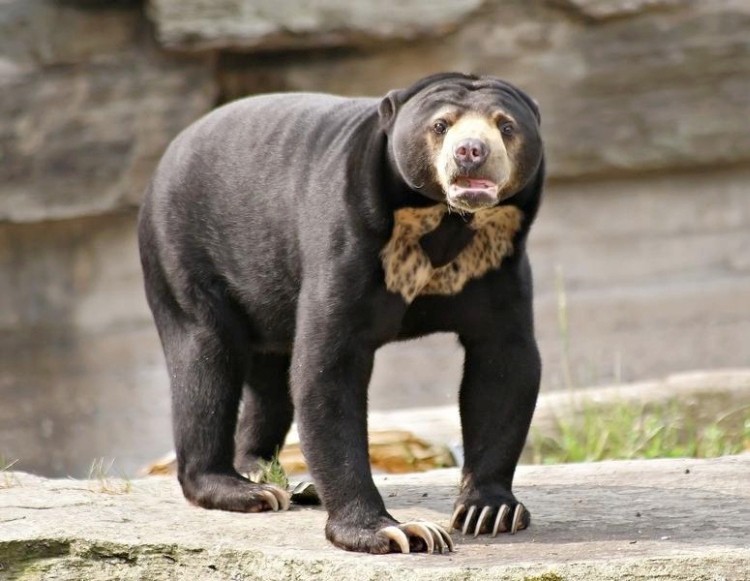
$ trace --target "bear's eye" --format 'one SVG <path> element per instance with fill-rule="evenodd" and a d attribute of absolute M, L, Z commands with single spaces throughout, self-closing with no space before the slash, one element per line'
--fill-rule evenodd
<path fill-rule="evenodd" d="M 510 122 L 506 121 L 501 123 L 499 127 L 502 134 L 506 136 L 512 136 L 515 132 L 515 126 Z"/>
<path fill-rule="evenodd" d="M 447 122 L 441 119 L 434 122 L 432 128 L 435 133 L 441 135 L 447 132 L 448 126 Z"/>

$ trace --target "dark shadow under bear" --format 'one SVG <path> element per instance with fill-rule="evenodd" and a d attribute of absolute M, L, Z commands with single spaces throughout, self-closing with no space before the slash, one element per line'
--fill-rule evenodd
<path fill-rule="evenodd" d="M 376 553 L 450 548 L 450 536 L 432 523 L 398 523 L 389 515 L 371 477 L 367 445 L 367 390 L 376 349 L 389 342 L 437 332 L 456 332 L 466 352 L 459 398 L 465 454 L 462 485 L 450 526 L 471 533 L 514 532 L 529 525 L 529 515 L 511 492 L 515 468 L 529 427 L 539 388 L 540 362 L 533 331 L 531 275 L 525 240 L 541 199 L 543 158 L 537 107 L 524 93 L 499 79 L 450 73 L 427 77 L 406 90 L 391 91 L 384 99 L 346 98 L 317 94 L 273 94 L 243 99 L 213 111 L 180 134 L 166 151 L 146 194 L 139 221 L 139 239 L 147 296 L 161 337 L 171 382 L 173 419 L 179 479 L 186 498 L 204 508 L 251 512 L 289 507 L 287 492 L 242 477 L 281 447 L 296 410 L 303 451 L 328 514 L 326 538 L 343 549 Z"/>

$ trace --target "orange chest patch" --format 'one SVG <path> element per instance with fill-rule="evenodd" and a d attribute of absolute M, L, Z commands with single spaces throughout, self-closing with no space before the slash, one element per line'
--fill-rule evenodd
<path fill-rule="evenodd" d="M 450 263 L 434 268 L 419 242 L 421 237 L 437 228 L 448 210 L 447 205 L 439 204 L 428 208 L 403 208 L 394 213 L 395 222 L 391 238 L 381 252 L 386 285 L 389 291 L 401 294 L 408 304 L 421 295 L 450 295 L 459 294 L 469 280 L 481 278 L 489 271 L 500 267 L 503 259 L 513 253 L 513 240 L 521 225 L 523 213 L 515 206 L 502 206 L 478 211 L 469 226 L 476 232 L 472 239 Z"/>

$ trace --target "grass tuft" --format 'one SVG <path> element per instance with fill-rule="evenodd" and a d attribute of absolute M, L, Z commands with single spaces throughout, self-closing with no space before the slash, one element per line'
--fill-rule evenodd
<path fill-rule="evenodd" d="M 112 473 L 114 463 L 114 459 L 107 463 L 104 458 L 98 458 L 93 461 L 89 471 L 87 480 L 91 482 L 88 488 L 94 492 L 116 495 L 127 494 L 132 491 L 132 483 L 128 478 L 121 476 L 113 476 Z"/>
<path fill-rule="evenodd" d="M 279 459 L 278 451 L 270 461 L 261 461 L 260 466 L 262 470 L 262 474 L 259 481 L 260 483 L 276 485 L 284 490 L 287 490 L 289 486 L 289 481 Z"/>
<path fill-rule="evenodd" d="M 0 474 L 3 478 L 0 478 L 0 490 L 22 485 L 17 477 L 11 470 L 18 461 L 18 459 L 10 460 L 6 460 L 5 457 L 0 455 Z"/>

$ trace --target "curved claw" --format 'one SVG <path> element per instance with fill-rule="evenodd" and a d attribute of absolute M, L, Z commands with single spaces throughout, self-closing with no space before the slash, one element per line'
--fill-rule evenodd
<path fill-rule="evenodd" d="M 489 506 L 485 506 L 480 513 L 478 517 L 474 534 L 475 538 L 479 536 L 482 527 L 487 517 L 493 508 Z"/>
<path fill-rule="evenodd" d="M 257 495 L 261 496 L 269 505 L 271 510 L 275 512 L 279 510 L 279 504 L 278 500 L 276 496 L 272 491 L 268 490 L 260 490 Z"/>
<path fill-rule="evenodd" d="M 454 544 L 449 532 L 439 526 L 429 522 L 422 523 L 429 528 L 433 533 L 440 549 L 442 554 L 446 549 L 449 552 L 453 552 L 455 548 Z"/>
<path fill-rule="evenodd" d="M 514 513 L 511 526 L 510 533 L 515 534 L 519 529 L 522 523 L 522 518 L 525 511 L 525 507 L 519 503 L 516 507 Z"/>
<path fill-rule="evenodd" d="M 286 491 L 276 486 L 270 485 L 264 485 L 264 490 L 271 493 L 275 498 L 277 502 L 278 510 L 287 511 L 290 507 L 290 494 Z"/>
<path fill-rule="evenodd" d="M 441 554 L 444 552 L 447 546 L 443 538 L 443 534 L 436 525 L 428 522 L 424 522 L 419 524 L 421 524 L 429 530 L 437 547 Z"/>
<path fill-rule="evenodd" d="M 432 531 L 421 523 L 414 522 L 412 523 L 406 523 L 399 526 L 404 531 L 420 538 L 426 543 L 427 549 L 427 553 L 434 553 L 435 546 Z"/>
<path fill-rule="evenodd" d="M 441 527 L 433 523 L 424 521 L 415 521 L 386 527 L 378 531 L 397 544 L 402 553 L 410 553 L 409 537 L 416 537 L 424 541 L 427 553 L 434 553 L 436 548 L 443 554 L 447 549 L 450 552 L 454 550 L 454 544 L 448 533 Z"/>
<path fill-rule="evenodd" d="M 438 537 L 444 544 L 449 553 L 451 553 L 456 550 L 456 546 L 453 544 L 453 540 L 449 531 L 447 531 L 442 527 L 436 525 L 432 525 L 439 534 Z"/>
<path fill-rule="evenodd" d="M 398 546 L 402 553 L 406 554 L 410 553 L 409 542 L 407 537 L 399 527 L 395 526 L 389 526 L 380 530 L 380 532 L 389 539 L 395 542 Z"/>
<path fill-rule="evenodd" d="M 471 525 L 471 522 L 476 511 L 476 506 L 472 505 L 469 509 L 465 519 L 463 528 L 462 529 L 462 534 L 466 535 Z"/>
<path fill-rule="evenodd" d="M 505 520 L 510 510 L 508 505 L 503 504 L 498 512 L 493 528 L 492 532 L 492 536 L 495 537 L 498 532 L 505 532 Z M 504 526 L 502 530 L 500 530 L 500 525 Z"/>
<path fill-rule="evenodd" d="M 280 508 L 283 512 L 289 510 L 291 502 L 291 495 L 287 492 L 283 490 L 279 489 L 279 493 L 278 495 L 280 502 Z"/>
<path fill-rule="evenodd" d="M 449 522 L 448 528 L 451 530 L 455 527 L 456 523 L 461 514 L 466 510 L 466 506 L 463 504 L 459 504 L 456 508 L 453 513 Z"/>
<path fill-rule="evenodd" d="M 443 529 L 439 527 L 437 527 L 442 536 L 445 543 L 449 552 L 455 552 L 455 546 L 453 541 L 449 533 Z"/>

